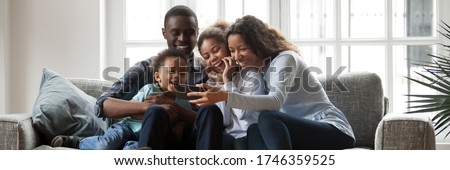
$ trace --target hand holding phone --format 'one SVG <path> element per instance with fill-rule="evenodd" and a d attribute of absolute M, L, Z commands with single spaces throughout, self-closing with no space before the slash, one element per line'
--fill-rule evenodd
<path fill-rule="evenodd" d="M 216 86 L 211 86 L 206 84 L 197 85 L 200 87 L 207 90 L 206 92 L 191 92 L 187 93 L 189 98 L 194 97 L 198 98 L 196 99 L 188 101 L 198 106 L 202 106 L 215 104 L 215 103 L 223 101 L 226 101 L 228 97 L 228 92 L 220 87 Z"/>
<path fill-rule="evenodd" d="M 205 92 L 206 90 L 206 89 L 194 86 L 193 85 L 179 84 L 180 85 L 175 85 L 175 94 L 176 98 L 188 100 L 194 100 L 200 98 L 199 96 L 192 96 L 188 97 L 187 94 L 187 93 L 192 92 Z"/>

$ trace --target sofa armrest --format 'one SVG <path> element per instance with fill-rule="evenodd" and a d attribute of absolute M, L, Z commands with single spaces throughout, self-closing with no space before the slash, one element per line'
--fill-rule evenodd
<path fill-rule="evenodd" d="M 433 124 L 429 116 L 425 114 L 395 114 L 391 113 L 386 115 L 378 125 L 376 132 L 375 139 L 375 149 L 378 150 L 432 150 L 436 149 L 435 134 Z"/>
<path fill-rule="evenodd" d="M 0 114 L 0 149 L 5 150 L 25 150 L 32 149 L 40 145 L 40 141 L 38 132 L 33 129 L 31 115 L 24 113 L 22 114 Z"/>

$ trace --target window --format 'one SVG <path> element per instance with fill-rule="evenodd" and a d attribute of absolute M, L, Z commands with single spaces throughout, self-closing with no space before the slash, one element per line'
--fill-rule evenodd
<path fill-rule="evenodd" d="M 288 0 L 289 12 L 289 30 L 283 30 L 288 36 L 299 48 L 310 64 L 320 67 L 324 73 L 331 68 L 333 73 L 338 67 L 345 66 L 347 71 L 370 71 L 378 74 L 382 80 L 385 95 L 390 101 L 390 112 L 402 113 L 407 111 L 407 107 L 405 94 L 414 93 L 432 93 L 429 89 L 405 80 L 405 76 L 416 76 L 412 72 L 420 69 L 407 62 L 413 60 L 427 61 L 427 53 L 436 53 L 438 48 L 434 45 L 439 40 L 436 34 L 436 17 L 438 13 L 437 0 L 387 0 L 383 1 L 363 0 Z M 333 67 L 326 69 L 326 57 L 332 58 Z"/>
<path fill-rule="evenodd" d="M 215 22 L 217 18 L 223 18 L 232 23 L 235 19 L 247 14 L 251 14 L 256 16 L 267 22 L 268 16 L 268 0 L 184 0 L 177 0 L 173 1 L 159 0 L 154 1 L 144 0 L 124 0 L 125 10 L 125 38 L 124 42 L 125 48 L 125 57 L 129 66 L 130 66 L 137 62 L 150 57 L 159 51 L 167 47 L 161 32 L 163 25 L 165 12 L 175 5 L 186 5 L 196 12 L 199 23 L 199 28 L 201 29 Z M 252 5 L 258 2 L 258 6 Z M 198 53 L 197 48 L 193 51 Z"/>
<path fill-rule="evenodd" d="M 410 93 L 431 93 L 420 86 L 406 80 L 404 76 L 415 76 L 413 72 L 421 69 L 409 64 L 409 60 L 428 60 L 426 53 L 437 53 L 439 49 L 435 45 L 439 38 L 436 33 L 436 25 L 443 8 L 440 0 L 297 0 L 173 0 L 169 1 L 161 0 L 123 0 L 119 1 L 107 1 L 108 9 L 117 9 L 114 14 L 121 14 L 122 19 L 112 18 L 107 21 L 120 24 L 110 26 L 117 32 L 111 32 L 109 36 L 124 35 L 120 37 L 112 38 L 117 45 L 110 45 L 106 65 L 111 64 L 121 65 L 125 62 L 125 68 L 151 56 L 167 46 L 161 34 L 164 14 L 170 7 L 180 4 L 187 5 L 196 12 L 199 22 L 200 29 L 211 24 L 218 18 L 225 18 L 229 23 L 246 14 L 254 15 L 273 26 L 279 28 L 300 50 L 305 59 L 311 65 L 322 69 L 323 74 L 327 73 L 327 69 L 333 73 L 340 67 L 346 67 L 346 71 L 370 71 L 378 74 L 383 82 L 385 96 L 389 98 L 390 112 L 403 113 L 406 109 L 407 98 L 403 95 Z M 328 59 L 331 59 L 331 68 L 326 68 Z"/>

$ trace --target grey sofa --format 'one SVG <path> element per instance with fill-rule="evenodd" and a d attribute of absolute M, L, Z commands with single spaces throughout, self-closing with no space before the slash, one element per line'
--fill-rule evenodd
<path fill-rule="evenodd" d="M 383 95 L 383 91 L 380 78 L 376 74 L 365 72 L 352 72 L 341 74 L 338 78 L 343 86 L 338 83 L 331 83 L 334 81 L 326 80 L 325 76 L 320 76 L 319 78 L 327 93 L 331 101 L 340 109 L 345 113 L 354 131 L 356 138 L 356 147 L 365 149 L 388 150 L 398 149 L 405 150 L 420 150 L 425 149 L 427 150 L 436 149 L 434 128 L 430 119 L 426 114 L 386 114 L 387 108 L 387 100 Z M 43 144 L 38 133 L 33 127 L 30 113 L 24 113 L 22 114 L 4 114 L 0 115 L 0 149 L 56 149 Z M 77 79 L 68 79 L 76 86 L 88 94 L 94 97 L 98 97 L 111 83 L 106 81 L 99 80 Z"/>

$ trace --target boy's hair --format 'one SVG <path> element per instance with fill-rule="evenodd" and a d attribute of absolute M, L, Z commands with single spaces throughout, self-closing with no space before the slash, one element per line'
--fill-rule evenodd
<path fill-rule="evenodd" d="M 210 26 L 204 30 L 202 32 L 199 36 L 197 43 L 197 46 L 199 50 L 203 43 L 205 39 L 209 39 L 212 38 L 216 40 L 217 42 L 225 44 L 226 48 L 228 45 L 227 41 L 225 38 L 225 31 L 230 25 L 229 23 L 222 19 L 218 19 L 212 26 Z M 228 47 L 227 50 L 228 52 Z"/>
<path fill-rule="evenodd" d="M 166 27 L 169 18 L 175 16 L 181 16 L 194 17 L 195 23 L 195 27 L 198 28 L 198 22 L 197 17 L 194 11 L 193 10 L 186 6 L 180 5 L 178 5 L 173 7 L 165 14 L 164 23 L 164 27 Z"/>
<path fill-rule="evenodd" d="M 175 49 L 166 49 L 156 54 L 158 55 L 152 58 L 153 67 L 154 71 L 158 71 L 164 63 L 167 58 L 171 57 L 175 57 L 186 61 L 187 63 L 188 57 L 184 53 Z"/>

